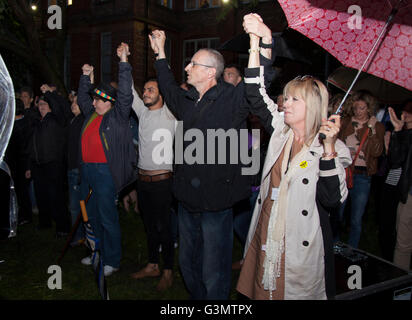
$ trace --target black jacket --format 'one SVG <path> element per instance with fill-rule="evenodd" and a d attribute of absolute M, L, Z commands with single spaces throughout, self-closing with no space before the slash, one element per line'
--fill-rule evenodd
<path fill-rule="evenodd" d="M 174 79 L 173 75 L 167 64 L 166 59 L 158 59 L 155 64 L 160 90 L 169 108 L 175 115 L 178 120 L 183 121 L 183 135 L 190 129 L 196 129 L 204 137 L 204 148 L 195 152 L 201 162 L 188 163 L 184 156 L 191 148 L 192 143 L 198 138 L 192 138 L 192 141 L 183 141 L 183 148 L 179 148 L 179 143 L 184 140 L 179 131 L 179 126 L 175 138 L 176 155 L 175 160 L 174 192 L 176 197 L 185 207 L 189 212 L 220 211 L 232 207 L 234 203 L 249 196 L 251 191 L 251 177 L 241 173 L 242 165 L 237 154 L 237 164 L 230 164 L 230 152 L 229 139 L 226 139 L 226 155 L 222 164 L 217 163 L 222 150 L 218 150 L 218 142 L 215 138 L 215 160 L 213 164 L 208 159 L 211 153 L 207 146 L 207 134 L 210 129 L 223 129 L 226 133 L 230 129 L 234 129 L 239 139 L 239 129 L 246 129 L 246 119 L 249 113 L 249 107 L 244 95 L 244 82 L 239 83 L 236 87 L 223 81 L 218 81 L 217 85 L 209 89 L 199 102 L 199 94 L 196 89 L 192 88 L 188 91 L 181 89 Z M 272 61 L 267 60 L 271 67 Z M 239 147 L 239 140 L 235 141 Z"/>
<path fill-rule="evenodd" d="M 46 114 L 43 119 L 35 119 L 34 123 L 33 134 L 29 141 L 29 149 L 31 165 L 35 164 L 40 165 L 52 162 L 58 162 L 63 163 L 64 159 L 65 140 L 64 123 L 64 118 L 58 105 L 56 105 L 54 100 L 47 95 L 44 96 L 52 111 Z"/>
<path fill-rule="evenodd" d="M 85 118 L 83 114 L 81 113 L 75 117 L 74 116 L 68 121 L 67 132 L 67 169 L 70 170 L 74 169 L 79 168 L 79 154 L 81 146 L 80 145 L 81 132 L 82 130 Z"/>
<path fill-rule="evenodd" d="M 412 129 L 408 129 L 397 132 L 393 132 L 390 142 L 388 154 L 388 158 L 392 169 L 402 167 L 402 171 L 400 179 L 397 186 L 400 192 L 400 200 L 404 203 L 406 203 L 408 196 L 408 194 L 412 186 Z"/>
<path fill-rule="evenodd" d="M 136 176 L 135 171 L 137 158 L 132 139 L 132 134 L 129 125 L 129 118 L 133 97 L 131 88 L 132 84 L 131 65 L 126 62 L 119 62 L 119 77 L 117 94 L 117 98 L 114 107 L 104 114 L 99 130 L 100 136 L 105 154 L 117 192 L 119 192 L 126 186 L 136 180 Z M 80 132 L 84 132 L 85 126 L 90 118 L 95 112 L 90 94 L 92 87 L 89 76 L 81 75 L 80 80 L 78 94 L 78 103 L 80 108 L 86 119 Z M 81 161 L 81 151 L 79 153 L 79 161 Z M 81 142 L 78 147 L 81 149 Z"/>

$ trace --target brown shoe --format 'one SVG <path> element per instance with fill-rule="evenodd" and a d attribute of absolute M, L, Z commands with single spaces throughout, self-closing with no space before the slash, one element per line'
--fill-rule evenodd
<path fill-rule="evenodd" d="M 129 276 L 134 279 L 140 279 L 148 277 L 157 277 L 161 275 L 160 270 L 156 267 L 157 268 L 152 267 L 149 265 L 146 266 L 146 267 L 135 273 L 133 273 Z"/>
<path fill-rule="evenodd" d="M 173 275 L 171 270 L 165 270 L 164 269 L 163 274 L 158 284 L 156 289 L 159 291 L 164 291 L 171 287 L 173 282 Z"/>

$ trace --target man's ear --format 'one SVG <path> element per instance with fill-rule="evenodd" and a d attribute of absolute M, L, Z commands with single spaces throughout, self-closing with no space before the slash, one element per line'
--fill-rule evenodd
<path fill-rule="evenodd" d="M 208 72 L 208 75 L 209 79 L 215 79 L 216 71 L 216 69 L 214 68 L 207 68 Z"/>

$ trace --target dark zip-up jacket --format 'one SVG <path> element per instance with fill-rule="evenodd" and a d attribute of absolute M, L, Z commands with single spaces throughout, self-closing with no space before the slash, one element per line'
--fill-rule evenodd
<path fill-rule="evenodd" d="M 70 170 L 74 169 L 79 168 L 79 151 L 81 147 L 80 145 L 81 133 L 85 118 L 81 112 L 80 114 L 74 117 L 74 116 L 69 120 L 67 130 L 67 169 Z"/>
<path fill-rule="evenodd" d="M 412 186 L 412 129 L 408 129 L 397 132 L 393 132 L 390 142 L 388 154 L 389 161 L 391 165 L 391 168 L 397 168 L 402 167 L 402 171 L 400 179 L 397 186 L 400 192 L 400 200 L 404 203 L 406 203 L 408 196 L 408 194 Z"/>
<path fill-rule="evenodd" d="M 131 87 L 132 83 L 131 67 L 129 63 L 125 62 L 119 62 L 119 77 L 117 93 L 117 98 L 114 107 L 104 114 L 99 130 L 100 136 L 105 154 L 117 192 L 119 192 L 126 186 L 136 180 L 135 167 L 136 169 L 136 153 L 133 146 L 132 135 L 129 125 L 129 119 L 133 98 Z M 81 110 L 85 117 L 85 120 L 81 132 L 83 133 L 87 124 L 91 118 L 96 116 L 95 110 L 92 103 L 93 101 L 89 91 L 93 88 L 89 76 L 81 75 L 80 80 L 78 94 L 78 103 Z M 81 163 L 81 143 L 79 143 L 79 160 Z"/>
<path fill-rule="evenodd" d="M 29 149 L 31 165 L 35 164 L 40 165 L 46 164 L 52 162 L 57 162 L 64 163 L 65 136 L 64 127 L 64 118 L 59 107 L 50 95 L 45 95 L 45 98 L 49 105 L 52 111 L 46 114 L 43 119 L 35 119 L 33 133 L 29 141 Z"/>
<path fill-rule="evenodd" d="M 204 140 L 203 147 L 195 152 L 189 152 L 202 138 L 192 138 L 192 141 L 183 141 L 183 148 L 179 148 L 179 140 L 185 140 L 176 132 L 175 141 L 176 156 L 175 160 L 174 193 L 176 197 L 189 212 L 220 211 L 232 207 L 234 203 L 248 197 L 251 191 L 251 176 L 243 175 L 241 170 L 243 166 L 239 159 L 238 152 L 235 158 L 238 164 L 231 164 L 229 139 L 226 139 L 226 150 L 218 150 L 219 141 L 215 138 L 215 154 L 214 163 L 208 158 L 212 153 L 207 145 L 208 130 L 214 130 L 223 129 L 227 134 L 230 129 L 238 135 L 233 142 L 239 145 L 238 151 L 240 153 L 239 138 L 239 129 L 246 129 L 246 119 L 249 113 L 249 106 L 245 98 L 244 83 L 239 83 L 236 87 L 221 80 L 204 94 L 201 100 L 196 89 L 192 88 L 188 91 L 181 89 L 175 80 L 166 59 L 158 59 L 155 64 L 160 90 L 169 108 L 174 114 L 178 120 L 183 121 L 183 136 L 187 133 L 189 129 L 198 129 L 190 132 L 195 133 L 200 133 Z M 222 164 L 217 162 L 222 151 L 227 151 Z M 187 159 L 189 153 L 199 160 L 193 163 Z M 271 66 L 272 61 L 266 59 Z"/>

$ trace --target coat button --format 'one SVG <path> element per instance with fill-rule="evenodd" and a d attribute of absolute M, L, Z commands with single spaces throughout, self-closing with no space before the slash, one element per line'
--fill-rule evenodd
<path fill-rule="evenodd" d="M 308 241 L 304 241 L 302 242 L 303 246 L 307 247 L 309 244 L 309 242 Z"/>
<path fill-rule="evenodd" d="M 308 184 L 308 182 L 309 182 L 307 178 L 305 178 L 302 180 L 303 184 Z"/>
<path fill-rule="evenodd" d="M 302 213 L 302 215 L 307 216 L 308 215 L 308 211 L 307 210 L 303 210 Z"/>
<path fill-rule="evenodd" d="M 258 204 L 261 204 L 261 198 L 258 199 Z"/>

